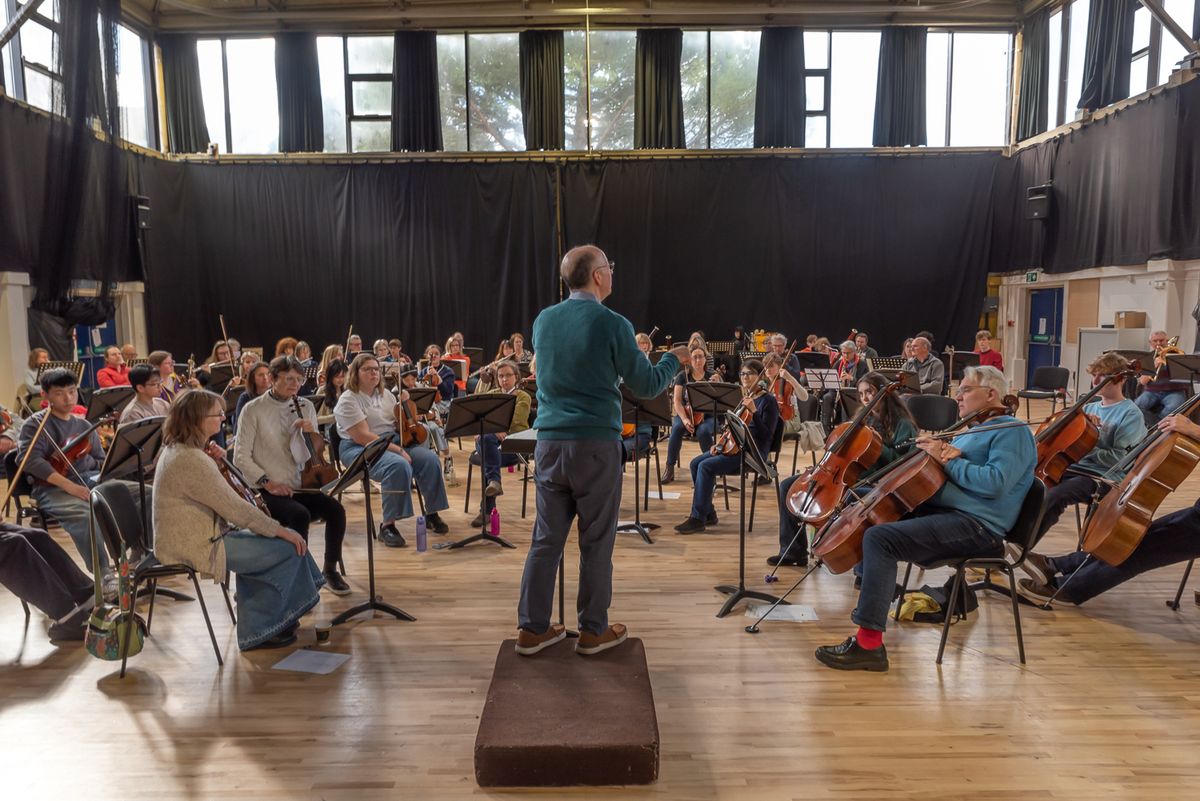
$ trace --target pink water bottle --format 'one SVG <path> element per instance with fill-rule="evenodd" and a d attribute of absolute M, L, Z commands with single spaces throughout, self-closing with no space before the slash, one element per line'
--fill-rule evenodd
<path fill-rule="evenodd" d="M 489 523 L 489 534 L 494 537 L 499 537 L 500 533 L 500 515 L 498 509 L 494 507 L 491 511 Z"/>
<path fill-rule="evenodd" d="M 507 468 L 507 472 L 511 474 L 515 472 L 515 466 L 510 464 Z"/>

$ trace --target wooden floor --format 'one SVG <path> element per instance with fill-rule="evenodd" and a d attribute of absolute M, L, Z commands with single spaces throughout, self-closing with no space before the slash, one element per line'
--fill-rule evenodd
<path fill-rule="evenodd" d="M 283 652 L 240 653 L 218 591 L 204 588 L 227 664 L 217 668 L 196 603 L 159 603 L 152 638 L 121 681 L 113 664 L 93 660 L 81 647 L 53 647 L 37 612 L 27 629 L 16 599 L 0 590 L 0 770 L 6 799 L 396 799 L 521 798 L 826 799 L 1196 799 L 1200 764 L 1200 613 L 1189 590 L 1178 613 L 1167 608 L 1183 569 L 1177 565 L 1140 578 L 1080 608 L 1021 609 L 1029 664 L 1019 665 L 1007 598 L 983 597 L 979 614 L 953 628 L 944 664 L 936 667 L 937 628 L 905 622 L 888 631 L 890 674 L 839 673 L 814 663 L 814 647 L 839 641 L 853 630 L 847 616 L 855 601 L 850 575 L 813 574 L 795 599 L 816 609 L 819 623 L 767 623 L 756 637 L 745 633 L 742 612 L 716 620 L 722 598 L 711 588 L 737 578 L 736 507 L 706 534 L 681 538 L 670 529 L 685 517 L 691 489 L 684 471 L 679 500 L 651 501 L 646 519 L 663 524 L 652 546 L 624 534 L 616 547 L 612 618 L 645 640 L 662 738 L 661 779 L 651 787 L 538 792 L 482 791 L 473 782 L 472 746 L 498 643 L 515 632 L 515 605 L 532 519 L 520 520 L 520 482 L 506 473 L 502 532 L 519 546 L 515 551 L 484 545 L 456 552 L 378 549 L 381 595 L 419 618 L 412 623 L 380 618 L 337 628 L 330 648 L 352 658 L 329 677 L 270 671 Z M 366 561 L 360 498 L 354 498 L 346 560 L 355 594 L 341 600 L 327 594 L 302 629 L 301 644 L 313 643 L 313 627 L 365 597 Z M 762 502 L 748 544 L 748 581 L 761 589 L 765 557 L 777 551 L 776 506 Z M 1057 525 L 1044 550 L 1063 552 L 1074 547 L 1074 518 Z M 452 534 L 468 533 L 461 486 L 450 491 Z M 1164 512 L 1190 504 L 1200 489 L 1200 474 L 1165 502 Z M 632 470 L 625 482 L 627 518 L 632 516 Z M 568 599 L 577 585 L 568 567 Z M 782 587 L 799 574 L 787 568 Z"/>

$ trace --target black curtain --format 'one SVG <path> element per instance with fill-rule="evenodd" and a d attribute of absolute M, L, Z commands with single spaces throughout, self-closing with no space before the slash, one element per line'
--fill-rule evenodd
<path fill-rule="evenodd" d="M 1047 131 L 1049 111 L 1048 105 L 1049 57 L 1049 8 L 1044 8 L 1024 20 L 1022 36 L 1023 44 L 1021 72 L 1019 86 L 1020 91 L 1016 139 L 1020 141 Z"/>
<path fill-rule="evenodd" d="M 873 144 L 877 147 L 925 146 L 927 140 L 926 121 L 926 29 L 922 27 L 905 27 L 889 26 L 882 30 L 877 77 L 877 90 L 874 121 Z"/>
<path fill-rule="evenodd" d="M 521 104 L 526 150 L 563 150 L 565 146 L 564 117 L 564 35 L 562 30 L 550 31 L 527 30 L 520 33 L 519 42 Z"/>
<path fill-rule="evenodd" d="M 392 98 L 392 151 L 441 151 L 443 146 L 438 78 L 436 31 L 401 31 L 395 33 L 393 94 Z"/>
<path fill-rule="evenodd" d="M 684 135 L 681 82 L 682 30 L 677 28 L 667 29 L 640 29 L 636 35 L 634 148 L 682 148 L 686 146 Z"/>
<path fill-rule="evenodd" d="M 324 148 L 324 127 L 317 48 L 314 34 L 301 32 L 276 33 L 275 40 L 276 80 L 279 111 L 279 148 L 281 152 L 322 152 Z"/>
<path fill-rule="evenodd" d="M 197 153 L 205 151 L 209 142 L 221 138 L 221 131 L 214 137 L 208 131 L 202 94 L 196 46 L 196 37 L 187 35 L 157 35 L 156 40 L 161 49 L 167 125 L 167 151 L 174 153 Z"/>
<path fill-rule="evenodd" d="M 806 122 L 805 75 L 803 29 L 798 27 L 767 27 L 761 31 L 755 102 L 754 147 L 804 147 Z"/>
<path fill-rule="evenodd" d="M 1129 97 L 1129 77 L 1132 46 L 1134 13 L 1139 4 L 1136 0 L 1092 0 L 1088 21 L 1082 91 L 1076 108 L 1095 110 Z"/>

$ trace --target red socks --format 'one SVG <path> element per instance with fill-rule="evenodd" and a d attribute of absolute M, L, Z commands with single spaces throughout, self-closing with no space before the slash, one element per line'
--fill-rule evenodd
<path fill-rule="evenodd" d="M 883 632 L 860 627 L 855 635 L 857 643 L 865 649 L 870 650 L 878 649 L 883 643 Z"/>

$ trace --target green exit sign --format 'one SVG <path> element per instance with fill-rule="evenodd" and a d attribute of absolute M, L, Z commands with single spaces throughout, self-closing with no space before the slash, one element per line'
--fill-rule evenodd
<path fill-rule="evenodd" d="M 1039 279 L 1039 273 L 1036 271 L 1030 271 L 1025 274 L 1025 283 L 1037 283 Z"/>

